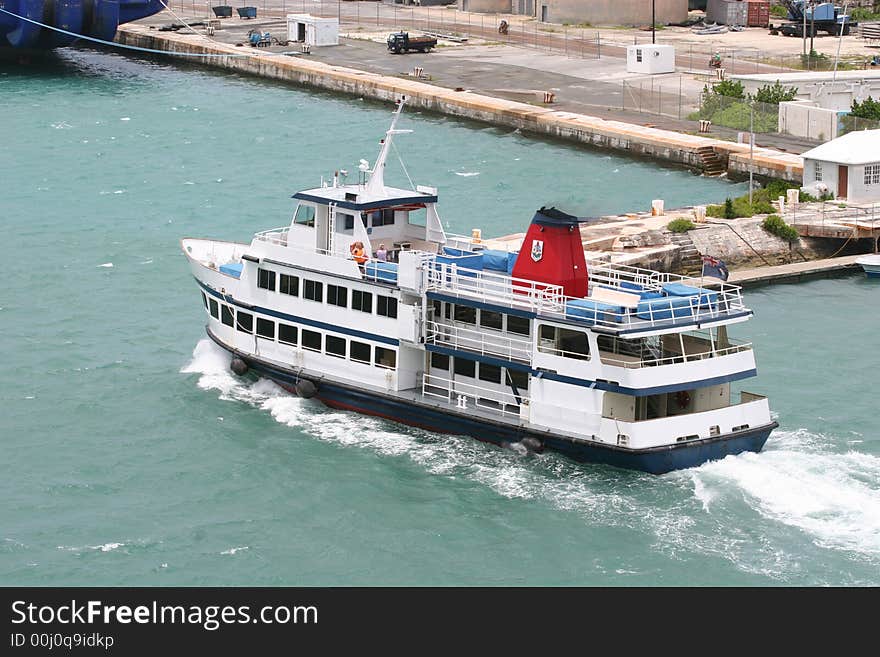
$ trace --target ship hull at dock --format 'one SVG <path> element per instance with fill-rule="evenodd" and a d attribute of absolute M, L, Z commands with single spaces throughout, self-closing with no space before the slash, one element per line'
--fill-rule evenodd
<path fill-rule="evenodd" d="M 295 370 L 282 367 L 229 347 L 208 329 L 208 336 L 223 349 L 247 364 L 250 371 L 273 381 L 289 392 L 296 394 L 296 384 L 304 379 L 317 384 L 315 398 L 329 407 L 378 417 L 439 433 L 465 435 L 503 447 L 519 444 L 555 451 L 578 462 L 602 464 L 620 468 L 658 474 L 699 466 L 704 463 L 745 452 L 760 452 L 777 423 L 705 439 L 646 449 L 630 449 L 533 430 L 433 406 L 417 401 L 373 392 L 315 377 L 304 376 Z"/>

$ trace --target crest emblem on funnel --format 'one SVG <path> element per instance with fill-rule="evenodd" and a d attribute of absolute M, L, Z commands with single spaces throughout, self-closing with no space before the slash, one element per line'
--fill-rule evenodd
<path fill-rule="evenodd" d="M 531 257 L 533 261 L 538 262 L 542 259 L 543 253 L 543 248 L 544 242 L 540 240 L 533 240 L 532 244 L 531 253 Z"/>

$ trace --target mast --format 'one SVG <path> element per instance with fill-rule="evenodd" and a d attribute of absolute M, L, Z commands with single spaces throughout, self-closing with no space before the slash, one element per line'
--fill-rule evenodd
<path fill-rule="evenodd" d="M 392 144 L 393 136 L 397 134 L 403 134 L 413 132 L 410 130 L 396 130 L 395 127 L 405 103 L 405 96 L 398 101 L 398 107 L 394 113 L 390 128 L 385 134 L 380 151 L 374 166 L 370 173 L 370 178 L 365 189 L 366 192 L 379 195 L 384 194 L 385 189 L 384 180 L 384 172 L 387 156 Z"/>

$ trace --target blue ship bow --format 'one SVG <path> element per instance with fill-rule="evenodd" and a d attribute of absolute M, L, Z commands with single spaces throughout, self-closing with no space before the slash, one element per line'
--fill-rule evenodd
<path fill-rule="evenodd" d="M 165 8 L 159 0 L 0 0 L 0 38 L 0 48 L 48 50 L 73 43 L 78 37 L 37 25 L 24 19 L 28 19 L 78 35 L 82 35 L 109 41 L 114 39 L 118 25 L 155 14 Z"/>

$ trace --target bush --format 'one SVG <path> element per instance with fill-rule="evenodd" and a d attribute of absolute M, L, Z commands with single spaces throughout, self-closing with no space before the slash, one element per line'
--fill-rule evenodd
<path fill-rule="evenodd" d="M 770 12 L 772 16 L 782 18 L 788 18 L 788 9 L 781 5 L 772 5 L 770 8 Z"/>
<path fill-rule="evenodd" d="M 670 232 L 677 233 L 684 233 L 695 228 L 697 226 L 690 219 L 682 217 L 681 218 L 677 218 L 671 221 L 667 224 L 667 228 Z"/>
<path fill-rule="evenodd" d="M 746 97 L 743 84 L 738 81 L 725 80 L 714 85 L 712 91 L 715 95 L 738 99 L 744 99 Z"/>
<path fill-rule="evenodd" d="M 870 95 L 866 100 L 861 103 L 854 100 L 852 104 L 850 114 L 855 117 L 873 120 L 880 120 L 880 101 L 875 101 Z"/>
<path fill-rule="evenodd" d="M 779 215 L 771 214 L 762 222 L 762 227 L 768 232 L 790 242 L 799 239 L 799 233 L 795 228 L 785 222 Z"/>
<path fill-rule="evenodd" d="M 754 96 L 754 100 L 761 103 L 778 104 L 782 102 L 791 101 L 795 99 L 798 91 L 797 87 L 786 87 L 782 85 L 778 81 L 771 85 L 766 85 L 758 89 Z"/>

